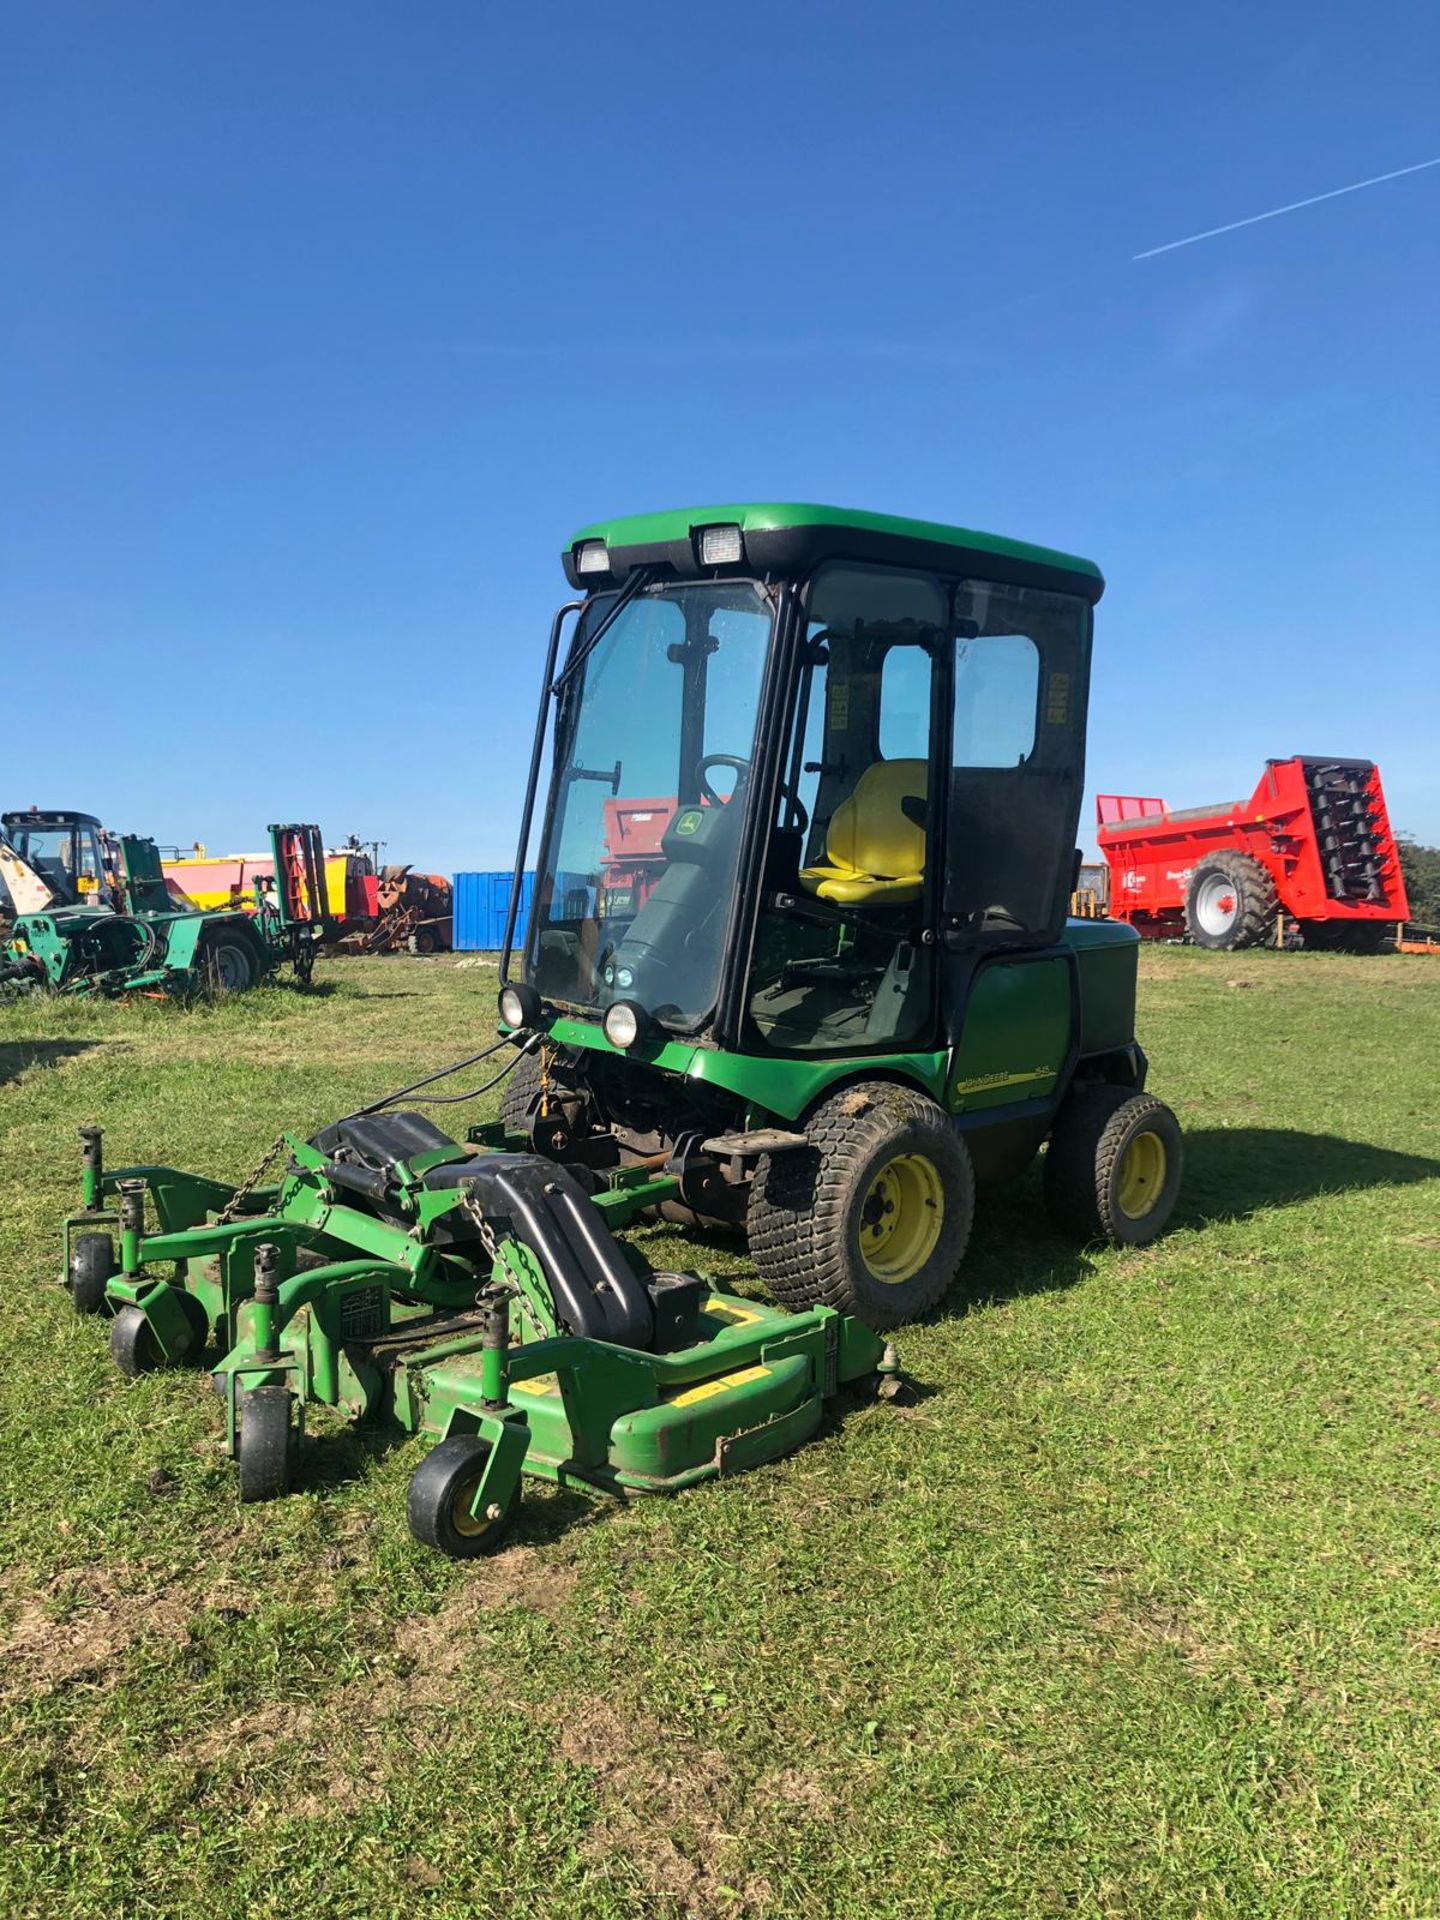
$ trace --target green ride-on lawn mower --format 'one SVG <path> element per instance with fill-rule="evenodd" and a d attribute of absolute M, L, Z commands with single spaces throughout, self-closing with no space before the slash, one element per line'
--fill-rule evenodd
<path fill-rule="evenodd" d="M 849 1385 L 900 1386 L 889 1330 L 935 1307 L 955 1279 L 970 1233 L 976 1185 L 1018 1176 L 1044 1145 L 1045 1196 L 1059 1226 L 1081 1240 L 1140 1246 L 1160 1233 L 1176 1201 L 1183 1152 L 1174 1116 L 1148 1093 L 1134 1023 L 1138 938 L 1125 926 L 1065 921 L 1081 792 L 1092 623 L 1103 580 L 1088 561 L 955 528 L 811 506 L 739 506 L 625 519 L 585 530 L 564 554 L 575 597 L 551 626 L 502 971 L 498 1042 L 306 1138 L 287 1132 L 240 1188 L 158 1166 L 105 1170 L 98 1129 L 85 1130 L 83 1208 L 65 1224 L 66 1272 L 80 1311 L 113 1311 L 112 1351 L 124 1372 L 209 1360 L 245 1498 L 284 1491 L 307 1401 L 389 1418 L 435 1442 L 412 1479 L 408 1515 L 417 1538 L 462 1557 L 501 1539 L 525 1473 L 615 1493 L 670 1490 L 781 1455 L 817 1431 L 825 1402 Z M 616 1232 L 655 1215 L 744 1230 L 769 1300 L 743 1298 L 687 1273 L 654 1272 Z M 499 1119 L 456 1140 L 416 1108 L 471 1099 L 508 1075 Z M 552 763 L 527 934 L 511 951 L 547 741 Z M 507 1062 L 484 1087 L 444 1096 L 426 1088 L 497 1053 Z"/>

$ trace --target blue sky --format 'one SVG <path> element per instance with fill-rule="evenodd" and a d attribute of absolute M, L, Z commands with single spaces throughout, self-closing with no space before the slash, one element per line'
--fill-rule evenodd
<path fill-rule="evenodd" d="M 1440 153 L 1440 15 L 1432 5 L 889 5 L 507 7 L 467 4 L 5 5 L 0 73 L 5 271 L 0 286 L 0 638 L 7 665 L 4 804 L 80 804 L 121 828 L 225 850 L 257 845 L 270 818 L 313 818 L 438 870 L 508 864 L 546 624 L 564 589 L 557 553 L 580 523 L 623 511 L 733 497 L 821 499 L 952 521 L 1079 550 L 1103 565 L 1089 784 L 1192 804 L 1249 793 L 1267 755 L 1313 750 L 1378 759 L 1397 824 L 1440 842 L 1440 629 L 1434 568 L 1440 516 L 1440 168 L 1139 263 L 1145 248 Z"/>

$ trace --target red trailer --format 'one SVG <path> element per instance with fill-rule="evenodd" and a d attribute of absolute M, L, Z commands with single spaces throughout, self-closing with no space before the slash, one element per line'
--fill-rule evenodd
<path fill-rule="evenodd" d="M 1153 937 L 1188 937 L 1201 946 L 1226 949 L 1275 943 L 1280 930 L 1303 945 L 1373 951 L 1395 935 L 1410 911 L 1377 766 L 1367 761 L 1296 757 L 1271 761 L 1247 802 L 1174 811 L 1156 797 L 1098 795 L 1098 840 L 1109 867 L 1109 913 Z"/>

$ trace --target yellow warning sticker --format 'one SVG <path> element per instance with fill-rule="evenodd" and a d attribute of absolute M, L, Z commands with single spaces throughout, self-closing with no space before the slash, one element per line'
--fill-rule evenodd
<path fill-rule="evenodd" d="M 831 732 L 845 732 L 849 726 L 850 687 L 848 681 L 840 680 L 830 685 L 828 708 L 828 727 Z"/>
<path fill-rule="evenodd" d="M 701 1384 L 677 1395 L 670 1401 L 670 1405 L 681 1406 L 693 1404 L 757 1380 L 769 1377 L 771 1369 L 762 1365 L 756 1365 Z"/>
<path fill-rule="evenodd" d="M 541 1395 L 559 1393 L 558 1375 L 551 1373 L 513 1381 L 511 1385 L 511 1391 Z"/>
<path fill-rule="evenodd" d="M 740 1326 L 758 1323 L 763 1316 L 757 1311 L 743 1307 L 738 1302 L 728 1300 L 723 1302 L 712 1297 L 703 1308 L 703 1312 L 708 1316 L 720 1318 L 732 1325 Z"/>
<path fill-rule="evenodd" d="M 1053 672 L 1050 677 L 1047 693 L 1046 719 L 1047 725 L 1066 725 L 1069 719 L 1071 692 L 1071 675 L 1065 672 Z"/>

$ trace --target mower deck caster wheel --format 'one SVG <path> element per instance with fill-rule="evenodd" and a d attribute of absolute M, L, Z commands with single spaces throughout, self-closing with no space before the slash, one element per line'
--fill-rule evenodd
<path fill-rule="evenodd" d="M 484 1517 L 473 1516 L 469 1509 L 491 1450 L 488 1442 L 474 1435 L 452 1435 L 431 1450 L 412 1476 L 407 1499 L 407 1516 L 412 1533 L 419 1542 L 456 1559 L 471 1558 L 492 1550 L 508 1531 L 520 1503 L 519 1480 L 503 1505 L 492 1506 Z"/>
<path fill-rule="evenodd" d="M 292 1415 L 292 1394 L 287 1387 L 257 1387 L 245 1396 L 238 1437 L 238 1469 L 241 1500 L 247 1503 L 277 1499 L 289 1492 L 293 1480 L 297 1438 Z"/>
<path fill-rule="evenodd" d="M 112 1325 L 110 1340 L 111 1356 L 120 1372 L 128 1378 L 137 1378 L 164 1365 L 164 1356 L 156 1341 L 149 1320 L 139 1308 L 126 1305 L 116 1316 Z"/>
<path fill-rule="evenodd" d="M 175 1294 L 189 1329 L 189 1341 L 183 1354 L 173 1361 L 167 1357 L 156 1338 L 149 1319 L 139 1307 L 131 1306 L 122 1307 L 112 1325 L 110 1344 L 111 1355 L 121 1373 L 130 1378 L 171 1365 L 189 1366 L 199 1363 L 209 1337 L 209 1322 L 202 1304 L 195 1296 L 178 1288 Z"/>
<path fill-rule="evenodd" d="M 86 1315 L 98 1314 L 105 1309 L 107 1284 L 114 1271 L 114 1246 L 109 1234 L 88 1233 L 76 1237 L 72 1245 L 68 1278 L 75 1312 Z"/>

